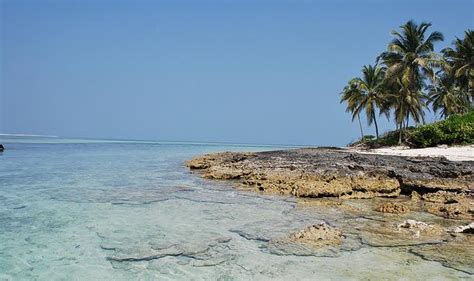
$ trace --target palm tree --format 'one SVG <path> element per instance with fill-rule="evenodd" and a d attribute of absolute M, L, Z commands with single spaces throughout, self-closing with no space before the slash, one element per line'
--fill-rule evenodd
<path fill-rule="evenodd" d="M 356 116 L 359 116 L 360 112 L 365 109 L 367 120 L 369 126 L 374 123 L 376 130 L 376 136 L 379 137 L 379 132 L 376 114 L 376 109 L 381 108 L 384 101 L 384 84 L 385 68 L 369 65 L 363 67 L 362 71 L 363 75 L 362 78 L 355 78 L 350 81 L 348 86 L 344 90 L 342 94 L 341 102 L 346 101 L 348 104 L 348 111 L 352 112 L 352 119 L 354 120 Z M 379 114 L 388 112 L 379 111 Z"/>
<path fill-rule="evenodd" d="M 454 48 L 446 48 L 442 50 L 442 52 L 447 63 L 445 67 L 446 72 L 452 73 L 455 79 L 455 83 L 465 92 L 464 101 L 468 103 L 474 103 L 474 31 L 470 30 L 466 30 L 464 39 L 457 38 L 453 43 Z"/>
<path fill-rule="evenodd" d="M 412 20 L 401 26 L 401 32 L 394 30 L 392 32 L 394 38 L 388 46 L 388 50 L 382 53 L 379 57 L 387 67 L 386 75 L 387 83 L 393 87 L 391 91 L 397 97 L 394 105 L 395 119 L 400 129 L 400 133 L 399 142 L 402 140 L 403 127 L 407 127 L 411 116 L 416 123 L 424 122 L 425 96 L 422 91 L 425 86 L 425 78 L 435 79 L 435 74 L 434 67 L 441 66 L 441 59 L 434 52 L 434 43 L 444 40 L 443 35 L 439 32 L 435 31 L 426 36 L 426 33 L 431 24 L 422 22 L 419 26 Z"/>
<path fill-rule="evenodd" d="M 352 122 L 357 117 L 360 129 L 361 135 L 361 141 L 364 137 L 364 134 L 362 126 L 360 119 L 360 113 L 356 113 L 354 112 L 358 104 L 359 97 L 360 93 L 355 83 L 352 83 L 352 79 L 351 81 L 349 81 L 348 85 L 344 87 L 343 91 L 341 94 L 341 98 L 340 103 L 345 102 L 347 102 L 346 112 L 350 112 L 352 115 Z"/>
<path fill-rule="evenodd" d="M 456 85 L 454 76 L 446 73 L 442 73 L 435 83 L 428 87 L 428 91 L 430 96 L 430 102 L 435 112 L 441 110 L 441 115 L 444 119 L 453 114 L 462 113 L 467 109 L 463 100 L 463 94 L 460 88 Z"/>

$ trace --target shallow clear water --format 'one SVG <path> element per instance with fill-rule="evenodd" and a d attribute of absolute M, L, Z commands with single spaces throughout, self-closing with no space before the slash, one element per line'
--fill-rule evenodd
<path fill-rule="evenodd" d="M 6 144 L 7 150 L 0 154 L 0 280 L 226 280 L 375 279 L 427 279 L 448 280 L 470 276 L 430 261 L 425 261 L 401 249 L 365 247 L 333 257 L 280 253 L 268 250 L 266 241 L 307 225 L 329 219 L 332 215 L 296 208 L 294 198 L 263 195 L 234 189 L 226 182 L 204 180 L 184 167 L 184 161 L 200 154 L 219 151 L 252 151 L 278 148 L 211 144 L 87 141 L 0 136 L 0 143 Z"/>

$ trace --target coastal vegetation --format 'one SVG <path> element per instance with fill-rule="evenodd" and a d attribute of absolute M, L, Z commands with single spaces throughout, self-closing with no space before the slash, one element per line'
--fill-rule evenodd
<path fill-rule="evenodd" d="M 449 145 L 460 144 L 474 144 L 474 111 L 471 111 L 465 114 L 455 114 L 451 115 L 445 119 L 429 124 L 409 127 L 405 129 L 405 135 L 404 143 L 413 148 L 418 148 L 431 147 L 443 144 Z M 374 148 L 386 146 L 393 146 L 399 144 L 399 130 L 394 130 L 383 134 L 379 139 L 374 136 L 366 135 L 360 141 L 354 142 L 351 146 L 363 145 L 370 148 Z"/>
<path fill-rule="evenodd" d="M 387 50 L 377 57 L 375 65 L 365 65 L 362 70 L 362 77 L 357 77 L 350 80 L 341 93 L 341 102 L 347 103 L 346 111 L 351 113 L 353 120 L 358 118 L 361 131 L 361 142 L 370 144 L 389 145 L 404 143 L 416 147 L 423 147 L 441 144 L 474 143 L 472 110 L 474 101 L 474 31 L 468 30 L 464 32 L 464 38 L 458 38 L 452 43 L 452 47 L 443 48 L 439 54 L 435 50 L 435 44 L 444 40 L 443 34 L 437 31 L 429 32 L 431 24 L 425 22 L 418 24 L 411 20 L 392 32 L 393 38 L 388 45 Z M 395 123 L 396 130 L 387 133 L 380 137 L 377 116 L 383 116 Z M 369 126 L 374 124 L 376 133 L 375 140 L 364 135 L 360 121 L 360 116 L 364 111 Z M 425 125 L 425 113 L 431 110 L 441 118 L 447 120 L 429 125 Z M 410 127 L 410 122 L 414 123 L 414 127 Z"/>

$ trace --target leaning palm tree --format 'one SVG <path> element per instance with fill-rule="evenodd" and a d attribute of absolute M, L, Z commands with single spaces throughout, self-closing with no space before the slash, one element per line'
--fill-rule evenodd
<path fill-rule="evenodd" d="M 359 103 L 360 97 L 360 92 L 355 83 L 352 83 L 352 79 L 348 84 L 349 85 L 345 86 L 341 94 L 341 98 L 340 103 L 345 102 L 347 103 L 346 112 L 350 112 L 352 116 L 352 122 L 357 117 L 360 129 L 361 137 L 361 141 L 364 137 L 364 134 L 362 124 L 360 118 L 360 113 L 355 113 L 355 109 L 356 109 Z"/>
<path fill-rule="evenodd" d="M 465 94 L 464 101 L 474 103 L 474 30 L 467 30 L 463 39 L 458 38 L 453 42 L 454 48 L 446 48 L 442 50 L 442 52 L 447 63 L 445 66 L 445 71 L 453 74 L 455 79 L 455 83 L 462 89 Z"/>
<path fill-rule="evenodd" d="M 394 37 L 388 46 L 388 50 L 382 53 L 379 57 L 387 68 L 386 74 L 387 84 L 393 86 L 392 92 L 397 96 L 397 100 L 394 104 L 395 119 L 400 129 L 400 136 L 399 141 L 401 142 L 403 132 L 402 128 L 408 126 L 410 117 L 417 123 L 424 122 L 424 109 L 426 105 L 424 96 L 422 90 L 425 86 L 425 78 L 435 79 L 435 72 L 434 68 L 441 65 L 441 58 L 434 53 L 434 43 L 444 40 L 443 35 L 439 32 L 435 31 L 426 36 L 427 31 L 431 24 L 429 23 L 422 23 L 418 25 L 413 21 L 408 21 L 405 25 L 401 26 L 401 32 L 394 30 L 392 33 Z"/>
<path fill-rule="evenodd" d="M 442 73 L 435 83 L 428 87 L 428 92 L 430 96 L 430 102 L 435 113 L 436 112 L 440 111 L 441 116 L 444 118 L 457 113 L 464 113 L 467 108 L 464 101 L 463 96 L 464 96 L 461 88 L 456 85 L 454 76 L 446 73 Z"/>
<path fill-rule="evenodd" d="M 369 126 L 374 123 L 376 131 L 376 137 L 379 138 L 379 132 L 376 114 L 377 108 L 382 108 L 382 104 L 384 101 L 384 81 L 385 69 L 381 67 L 369 65 L 368 66 L 364 66 L 362 71 L 363 75 L 362 78 L 355 78 L 350 81 L 348 87 L 346 87 L 342 94 L 341 102 L 346 101 L 348 104 L 348 109 L 352 114 L 353 121 L 364 109 L 367 117 L 367 121 Z M 379 114 L 388 113 L 384 111 L 380 111 Z"/>

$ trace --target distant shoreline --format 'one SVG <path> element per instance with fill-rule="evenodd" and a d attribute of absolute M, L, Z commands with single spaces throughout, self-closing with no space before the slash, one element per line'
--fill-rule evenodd
<path fill-rule="evenodd" d="M 14 134 L 0 133 L 0 136 L 20 137 L 35 137 L 52 138 L 59 138 L 59 136 L 47 135 L 29 134 Z"/>

